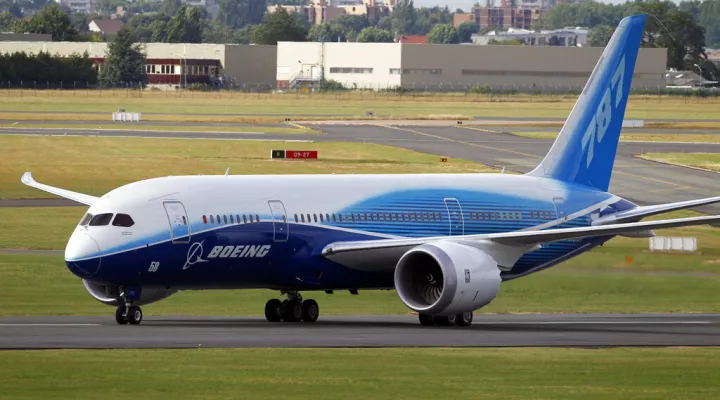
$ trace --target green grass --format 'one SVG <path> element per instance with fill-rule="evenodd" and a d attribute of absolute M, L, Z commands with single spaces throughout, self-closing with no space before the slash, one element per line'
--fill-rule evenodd
<path fill-rule="evenodd" d="M 720 350 L 715 348 L 613 349 L 439 349 L 225 349 L 147 350 L 78 350 L 0 352 L 0 373 L 3 377 L 3 390 L 0 398 L 17 399 L 77 398 L 90 399 L 124 398 L 141 399 L 220 399 L 224 398 L 241 399 L 413 399 L 581 399 L 711 399 L 720 397 Z"/>
<path fill-rule="evenodd" d="M 637 157 L 645 159 L 664 162 L 679 165 L 684 165 L 714 171 L 720 171 L 720 154 L 712 153 L 645 153 Z"/>
<path fill-rule="evenodd" d="M 378 93 L 331 93 L 303 95 L 287 94 L 197 93 L 173 94 L 145 92 L 79 91 L 72 97 L 71 93 L 53 92 L 41 92 L 29 95 L 14 91 L 0 91 L 0 111 L 67 112 L 112 112 L 121 107 L 131 112 L 160 112 L 186 115 L 199 114 L 247 114 L 254 115 L 267 114 L 286 115 L 293 114 L 316 115 L 321 114 L 362 116 L 368 111 L 374 111 L 376 115 L 425 117 L 435 115 L 511 117 L 559 117 L 566 118 L 578 96 L 505 96 L 442 94 L 389 96 Z M 626 118 L 649 119 L 717 119 L 718 99 L 683 98 L 646 96 L 634 96 L 629 99 Z"/>
<path fill-rule="evenodd" d="M 638 271 L 605 271 L 567 265 L 560 266 L 520 279 L 504 283 L 496 299 L 477 313 L 627 313 L 650 312 L 720 312 L 720 300 L 717 295 L 717 289 L 720 285 L 720 274 L 669 274 Z M 85 290 L 80 280 L 68 271 L 61 256 L 0 254 L 0 303 L 4 305 L 0 313 L 4 316 L 43 315 L 112 315 L 113 309 L 95 301 Z M 210 290 L 181 292 L 162 301 L 144 307 L 146 315 L 192 315 L 261 316 L 266 299 L 279 296 L 278 292 L 267 290 Z M 394 291 L 361 291 L 357 296 L 342 291 L 331 295 L 320 292 L 303 292 L 305 297 L 314 298 L 319 302 L 323 315 L 404 314 L 411 312 L 402 303 Z"/>
<path fill-rule="evenodd" d="M 621 134 L 620 141 L 642 141 L 665 142 L 684 142 L 707 143 L 720 143 L 720 134 L 672 134 L 650 133 L 631 133 L 629 134 Z M 538 139 L 556 139 L 560 130 L 552 132 L 510 132 L 512 135 L 529 138 Z"/>
<path fill-rule="evenodd" d="M 290 126 L 286 127 L 268 126 L 247 126 L 243 125 L 234 127 L 230 126 L 176 125 L 135 125 L 131 123 L 117 123 L 75 124 L 63 124 L 61 125 L 49 123 L 36 123 L 22 124 L 0 124 L 0 128 L 8 128 L 15 129 L 19 131 L 23 129 L 46 129 L 48 134 L 73 130 L 99 130 L 164 131 L 220 132 L 229 134 L 246 132 L 257 133 L 290 134 L 319 134 L 323 132 L 313 129 L 306 129 Z"/>
<path fill-rule="evenodd" d="M 490 168 L 463 160 L 450 158 L 448 163 L 440 163 L 440 157 L 393 147 L 373 144 L 351 143 L 289 143 L 264 141 L 183 140 L 84 137 L 0 136 L 0 198 L 54 198 L 55 196 L 21 184 L 20 179 L 24 171 L 31 171 L 38 182 L 93 195 L 101 195 L 115 188 L 137 180 L 170 175 L 223 174 L 228 167 L 231 174 L 251 174 L 388 173 L 428 173 L 489 172 Z M 319 150 L 319 160 L 283 161 L 270 159 L 271 149 Z"/>

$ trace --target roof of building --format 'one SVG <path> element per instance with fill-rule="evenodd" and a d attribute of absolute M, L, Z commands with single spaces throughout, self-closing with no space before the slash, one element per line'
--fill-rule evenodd
<path fill-rule="evenodd" d="M 123 25 L 122 21 L 118 20 L 108 19 L 95 19 L 90 22 L 95 23 L 102 32 L 112 34 L 117 33 L 121 29 Z"/>
<path fill-rule="evenodd" d="M 398 38 L 397 42 L 400 43 L 426 44 L 428 43 L 428 37 L 426 36 L 412 35 L 405 36 L 407 35 L 400 35 Z"/>

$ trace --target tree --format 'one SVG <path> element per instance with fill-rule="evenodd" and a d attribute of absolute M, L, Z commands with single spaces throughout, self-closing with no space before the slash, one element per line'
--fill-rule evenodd
<path fill-rule="evenodd" d="M 68 14 L 55 4 L 44 9 L 28 21 L 20 20 L 15 25 L 15 32 L 21 32 L 51 34 L 53 41 L 72 41 L 78 33 L 73 26 Z"/>
<path fill-rule="evenodd" d="M 457 30 L 458 38 L 461 43 L 466 43 L 472 41 L 472 34 L 477 33 L 477 27 L 474 23 L 470 22 L 464 22 L 458 26 Z"/>
<path fill-rule="evenodd" d="M 412 34 L 414 25 L 415 25 L 417 17 L 414 5 L 413 0 L 399 0 L 393 9 L 391 14 L 392 24 L 392 29 L 395 34 Z"/>
<path fill-rule="evenodd" d="M 663 2 L 641 3 L 634 4 L 634 12 L 650 14 L 657 18 L 647 18 L 643 38 L 641 43 L 642 47 L 659 47 L 668 49 L 668 59 L 667 64 L 668 68 L 687 69 L 693 69 L 695 64 L 700 64 L 707 57 L 704 51 L 705 40 L 704 30 L 693 21 L 690 13 L 678 10 L 674 3 L 667 1 Z"/>
<path fill-rule="evenodd" d="M 253 34 L 253 42 L 257 44 L 276 45 L 278 41 L 305 41 L 307 33 L 306 27 L 301 23 L 299 19 L 291 15 L 283 7 L 277 7 L 275 11 L 266 15 L 264 23 L 256 28 Z"/>
<path fill-rule="evenodd" d="M 105 61 L 100 71 L 99 79 L 103 85 L 109 86 L 113 86 L 125 83 L 131 83 L 138 84 L 145 83 L 146 77 L 144 66 L 146 60 L 146 56 L 140 44 L 137 43 L 137 38 L 132 30 L 127 27 L 122 27 L 113 42 L 108 44 L 108 48 Z"/>
<path fill-rule="evenodd" d="M 313 25 L 308 32 L 308 40 L 318 42 L 329 42 L 346 41 L 345 30 L 344 32 L 343 27 L 333 22 Z"/>
<path fill-rule="evenodd" d="M 375 27 L 366 27 L 358 34 L 357 39 L 358 42 L 373 43 L 392 43 L 394 40 L 393 34 L 386 30 Z"/>
<path fill-rule="evenodd" d="M 706 46 L 710 48 L 720 48 L 720 22 L 720 0 L 705 0 L 700 4 L 698 17 L 695 21 L 702 27 L 705 29 L 706 42 Z M 686 3 L 681 3 L 681 7 Z"/>
<path fill-rule="evenodd" d="M 176 15 L 178 10 L 179 10 L 182 5 L 182 1 L 180 0 L 163 0 L 162 3 L 162 10 L 163 14 L 170 16 L 172 16 Z"/>
<path fill-rule="evenodd" d="M 1 13 L 0 14 L 0 31 L 9 31 L 13 30 L 15 24 L 17 19 L 14 15 L 8 12 L 3 12 Z"/>
<path fill-rule="evenodd" d="M 454 44 L 459 43 L 458 35 L 456 29 L 452 25 L 448 24 L 438 24 L 433 27 L 428 36 L 428 43 L 439 44 Z"/>
<path fill-rule="evenodd" d="M 586 45 L 592 47 L 605 47 L 609 41 L 611 37 L 614 32 L 614 28 L 610 26 L 606 25 L 599 25 L 591 29 L 590 29 L 587 36 Z"/>
<path fill-rule="evenodd" d="M 248 24 L 258 24 L 262 21 L 267 9 L 267 0 L 219 0 L 218 3 L 217 21 L 224 25 L 234 29 L 243 27 Z"/>

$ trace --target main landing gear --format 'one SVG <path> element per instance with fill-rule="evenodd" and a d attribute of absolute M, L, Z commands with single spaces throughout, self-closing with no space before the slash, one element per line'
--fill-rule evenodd
<path fill-rule="evenodd" d="M 317 302 L 311 299 L 303 300 L 299 293 L 294 292 L 287 292 L 289 298 L 282 301 L 278 299 L 271 299 L 266 303 L 265 310 L 266 319 L 270 322 L 298 322 L 302 321 L 307 322 L 315 322 L 319 316 L 319 306 Z"/>
<path fill-rule="evenodd" d="M 141 308 L 138 306 L 131 305 L 130 303 L 126 303 L 126 305 L 122 305 L 117 307 L 115 315 L 116 322 L 121 325 L 128 324 L 137 325 L 141 323 L 143 316 Z"/>
<path fill-rule="evenodd" d="M 473 312 L 465 312 L 457 315 L 445 316 L 435 316 L 424 314 L 419 314 L 419 320 L 422 326 L 431 326 L 435 325 L 442 326 L 452 326 L 454 325 L 466 327 L 471 325 L 473 318 Z"/>

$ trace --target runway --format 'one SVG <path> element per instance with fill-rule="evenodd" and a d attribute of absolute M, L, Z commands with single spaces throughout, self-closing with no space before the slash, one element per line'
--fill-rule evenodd
<path fill-rule="evenodd" d="M 77 349 L 124 348 L 268 347 L 555 347 L 676 346 L 720 346 L 720 315 L 654 314 L 632 315 L 488 315 L 477 314 L 471 327 L 421 327 L 413 315 L 340 317 L 322 316 L 316 323 L 268 323 L 263 318 L 195 317 L 161 317 L 147 316 L 140 326 L 117 325 L 112 317 L 40 317 L 0 318 L 0 349 Z"/>

